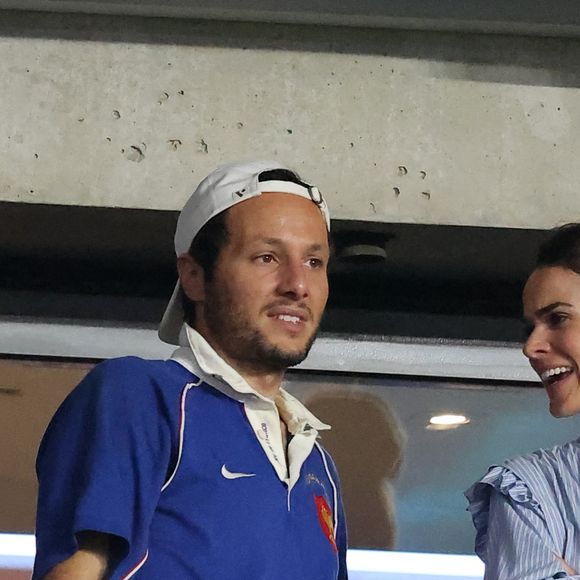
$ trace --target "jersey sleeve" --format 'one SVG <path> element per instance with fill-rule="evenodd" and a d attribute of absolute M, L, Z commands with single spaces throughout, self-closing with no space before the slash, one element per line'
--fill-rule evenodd
<path fill-rule="evenodd" d="M 558 556 L 562 551 L 561 547 L 556 546 L 550 534 L 541 502 L 535 497 L 528 485 L 507 467 L 493 466 L 481 480 L 473 485 L 466 493 L 472 518 L 476 529 L 476 552 L 485 564 L 485 580 L 545 580 L 555 578 L 571 578 L 580 579 L 580 576 L 568 576 L 564 571 Z"/>
<path fill-rule="evenodd" d="M 145 555 L 149 528 L 170 463 L 173 425 L 163 410 L 164 400 L 147 370 L 148 361 L 132 358 L 110 360 L 97 366 L 68 397 L 56 413 L 43 438 L 37 460 L 39 487 L 37 518 L 37 553 L 33 578 L 41 578 L 54 566 L 74 554 L 77 549 L 76 534 L 87 530 L 105 533 L 118 537 L 121 548 L 119 569 L 130 568 Z M 111 578 L 120 577 L 118 571 Z"/>

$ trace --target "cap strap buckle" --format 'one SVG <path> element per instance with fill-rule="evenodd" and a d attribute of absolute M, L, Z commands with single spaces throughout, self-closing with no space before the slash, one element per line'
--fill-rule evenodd
<path fill-rule="evenodd" d="M 321 206 L 324 205 L 324 200 L 321 193 L 317 187 L 306 184 L 303 184 L 307 187 L 309 195 L 311 199 L 317 206 Z"/>

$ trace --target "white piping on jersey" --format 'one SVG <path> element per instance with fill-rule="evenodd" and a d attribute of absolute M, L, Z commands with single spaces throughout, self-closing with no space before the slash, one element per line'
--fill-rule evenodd
<path fill-rule="evenodd" d="M 324 451 L 318 442 L 314 442 L 316 447 L 321 454 L 325 470 L 332 487 L 333 491 L 333 521 L 334 526 L 333 534 L 336 541 L 336 536 L 338 524 L 338 509 L 337 504 L 338 498 L 337 487 L 334 481 L 328 466 L 327 460 Z"/>
<path fill-rule="evenodd" d="M 201 384 L 203 380 L 199 377 L 197 383 L 188 383 L 184 388 L 181 395 L 180 408 L 179 440 L 178 453 L 174 468 L 172 473 L 161 489 L 161 493 L 168 487 L 174 478 L 178 470 L 182 456 L 184 439 L 185 425 L 185 420 L 186 416 L 185 411 L 185 404 L 187 395 L 190 389 Z"/>
<path fill-rule="evenodd" d="M 275 401 L 255 391 L 235 369 L 226 363 L 205 339 L 196 331 L 185 324 L 185 335 L 189 342 L 189 348 L 183 347 L 175 351 L 171 358 L 183 366 L 210 386 L 242 404 L 255 436 L 280 480 L 288 485 L 291 489 L 299 477 L 301 465 L 312 449 L 313 441 L 319 430 L 330 428 L 311 413 L 296 399 L 281 388 Z M 296 461 L 287 462 L 280 426 L 281 417 L 293 437 L 293 452 L 287 451 Z"/>
<path fill-rule="evenodd" d="M 135 575 L 145 563 L 148 558 L 148 549 L 142 559 L 128 574 L 121 579 L 123 580 L 127 580 Z"/>

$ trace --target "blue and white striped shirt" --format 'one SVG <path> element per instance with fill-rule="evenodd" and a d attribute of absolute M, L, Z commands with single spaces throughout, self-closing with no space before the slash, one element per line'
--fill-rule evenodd
<path fill-rule="evenodd" d="M 486 563 L 485 580 L 540 580 L 556 578 L 572 578 L 580 580 L 580 439 L 546 450 L 539 450 L 528 455 L 505 461 L 502 466 L 492 466 L 484 477 L 465 492 L 476 531 L 475 552 Z M 578 575 L 568 576 L 558 556 L 563 558 Z"/>

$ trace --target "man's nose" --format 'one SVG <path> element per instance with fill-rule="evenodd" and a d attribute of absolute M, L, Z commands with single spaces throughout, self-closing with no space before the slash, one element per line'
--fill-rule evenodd
<path fill-rule="evenodd" d="M 303 299 L 308 296 L 308 288 L 306 271 L 305 266 L 301 261 L 289 261 L 284 264 L 280 271 L 279 292 L 284 295 L 289 296 L 295 299 Z"/>

